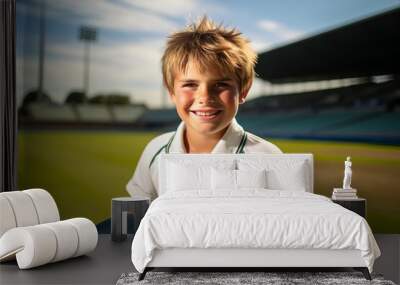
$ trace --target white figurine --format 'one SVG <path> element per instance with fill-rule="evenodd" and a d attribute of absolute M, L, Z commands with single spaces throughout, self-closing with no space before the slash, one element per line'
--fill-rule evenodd
<path fill-rule="evenodd" d="M 347 157 L 346 161 L 345 162 L 344 178 L 343 183 L 343 189 L 352 189 L 351 184 L 352 175 L 352 171 L 351 167 L 352 167 L 351 157 Z"/>

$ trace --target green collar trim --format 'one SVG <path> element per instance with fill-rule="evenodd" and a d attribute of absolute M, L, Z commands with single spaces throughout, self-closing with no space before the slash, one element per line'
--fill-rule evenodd
<path fill-rule="evenodd" d="M 243 134 L 240 142 L 238 147 L 236 151 L 236 153 L 244 153 L 244 148 L 247 142 L 247 134 L 245 131 L 244 134 Z"/>
<path fill-rule="evenodd" d="M 149 165 L 149 169 L 150 169 L 157 156 L 161 153 L 163 149 L 165 149 L 165 153 L 169 153 L 170 146 L 172 143 L 173 139 L 175 135 L 175 132 L 172 137 L 169 139 L 168 143 L 162 146 L 154 155 L 151 160 Z"/>

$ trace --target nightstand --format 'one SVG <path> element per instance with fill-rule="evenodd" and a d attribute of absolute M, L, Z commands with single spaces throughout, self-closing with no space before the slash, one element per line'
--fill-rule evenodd
<path fill-rule="evenodd" d="M 128 226 L 128 214 L 133 215 L 134 221 L 134 228 L 133 235 L 139 226 L 141 220 L 144 216 L 148 208 L 150 203 L 149 199 L 142 198 L 120 197 L 118 198 L 113 198 L 111 204 L 111 237 L 112 241 L 123 241 L 127 238 Z"/>
<path fill-rule="evenodd" d="M 356 213 L 365 218 L 366 218 L 366 199 L 362 198 L 356 198 L 358 199 L 340 200 L 332 199 L 333 202 L 338 204 L 345 208 L 350 210 Z"/>

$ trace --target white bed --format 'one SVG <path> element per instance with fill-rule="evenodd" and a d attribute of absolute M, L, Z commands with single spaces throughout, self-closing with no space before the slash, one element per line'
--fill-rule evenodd
<path fill-rule="evenodd" d="M 160 157 L 159 197 L 154 200 L 142 221 L 132 243 L 132 261 L 137 270 L 142 273 L 140 279 L 144 278 L 146 271 L 155 267 L 352 267 L 361 269 L 366 278 L 370 278 L 374 261 L 381 254 L 366 220 L 358 215 L 332 202 L 327 198 L 313 193 L 313 159 L 311 154 L 286 154 L 278 155 L 256 154 L 231 154 L 207 155 L 167 154 Z"/>

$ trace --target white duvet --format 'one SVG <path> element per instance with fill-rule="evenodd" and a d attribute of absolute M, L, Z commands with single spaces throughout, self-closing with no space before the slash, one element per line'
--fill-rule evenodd
<path fill-rule="evenodd" d="M 204 193 L 200 196 L 196 191 L 173 192 L 165 194 L 154 200 L 141 222 L 132 244 L 132 261 L 136 269 L 141 273 L 152 258 L 154 249 L 175 248 L 266 248 L 339 249 L 359 249 L 367 267 L 371 273 L 374 261 L 380 255 L 380 251 L 373 236 L 370 228 L 364 218 L 334 203 L 328 198 L 308 192 L 267 190 L 263 189 L 233 192 L 227 193 L 220 193 L 218 197 Z"/>

